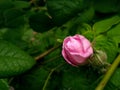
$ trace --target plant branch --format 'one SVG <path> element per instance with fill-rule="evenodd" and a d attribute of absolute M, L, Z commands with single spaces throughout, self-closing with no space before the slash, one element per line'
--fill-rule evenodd
<path fill-rule="evenodd" d="M 105 86 L 109 80 L 115 70 L 119 64 L 120 62 L 120 54 L 119 54 L 113 63 L 110 67 L 109 70 L 108 70 L 103 78 L 96 88 L 95 90 L 103 90 Z"/>
<path fill-rule="evenodd" d="M 65 64 L 60 64 L 60 65 L 52 69 L 49 74 L 46 80 L 42 89 L 42 90 L 46 90 L 47 85 L 51 76 L 55 70 L 59 68 L 63 65 Z"/>
<path fill-rule="evenodd" d="M 46 90 L 45 89 L 51 76 L 55 69 L 52 69 L 47 78 L 45 82 L 42 90 Z"/>
<path fill-rule="evenodd" d="M 62 45 L 58 45 L 48 50 L 41 54 L 36 57 L 35 56 L 35 60 L 38 60 L 42 58 L 47 55 L 61 46 Z"/>

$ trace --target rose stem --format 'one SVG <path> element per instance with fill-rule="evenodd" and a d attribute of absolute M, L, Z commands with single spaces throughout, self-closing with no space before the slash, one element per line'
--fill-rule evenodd
<path fill-rule="evenodd" d="M 46 79 L 44 84 L 42 90 L 46 90 L 47 85 L 51 76 L 55 70 L 56 70 L 62 66 L 65 65 L 63 64 L 65 63 L 61 64 L 56 67 L 52 69 L 51 70 L 47 78 Z"/>
<path fill-rule="evenodd" d="M 117 67 L 119 65 L 120 61 L 120 54 L 119 54 L 113 63 L 110 67 L 109 70 L 108 70 L 103 78 L 96 88 L 95 90 L 103 90 L 108 81 Z"/>
<path fill-rule="evenodd" d="M 50 49 L 39 55 L 35 57 L 35 60 L 38 60 L 42 58 L 47 55 L 61 46 L 62 45 L 58 45 Z"/>

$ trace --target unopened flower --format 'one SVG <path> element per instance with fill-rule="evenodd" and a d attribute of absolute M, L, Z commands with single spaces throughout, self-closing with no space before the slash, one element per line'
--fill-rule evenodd
<path fill-rule="evenodd" d="M 104 51 L 100 50 L 95 50 L 93 55 L 92 56 L 91 58 L 90 56 L 89 63 L 96 71 L 97 69 L 99 73 L 105 73 L 108 69 L 110 65 L 107 61 L 107 55 Z"/>
<path fill-rule="evenodd" d="M 93 49 L 89 40 L 83 36 L 82 35 L 78 35 L 78 34 L 74 36 L 69 36 L 64 39 L 62 49 L 62 54 L 65 60 L 70 64 L 74 66 L 84 65 L 84 64 L 88 63 L 88 59 L 93 53 Z"/>

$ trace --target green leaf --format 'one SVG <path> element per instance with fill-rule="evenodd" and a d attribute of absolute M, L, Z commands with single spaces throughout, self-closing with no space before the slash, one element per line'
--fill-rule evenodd
<path fill-rule="evenodd" d="M 0 11 L 0 28 L 4 26 L 4 20 L 2 11 Z"/>
<path fill-rule="evenodd" d="M 93 25 L 93 29 L 97 35 L 98 34 L 103 33 L 107 31 L 114 25 L 120 22 L 120 17 L 118 16 L 113 16 L 113 17 L 103 20 L 97 22 Z"/>
<path fill-rule="evenodd" d="M 13 9 L 9 9 L 4 12 L 5 24 L 7 27 L 20 27 L 20 26 L 25 24 L 25 20 L 24 13 L 21 9 L 11 8 Z"/>
<path fill-rule="evenodd" d="M 92 42 L 92 41 L 94 38 L 94 31 L 93 33 L 92 29 L 90 25 L 86 23 L 83 23 L 79 25 L 77 29 L 77 33 L 79 33 L 83 35 Z"/>
<path fill-rule="evenodd" d="M 23 49 L 25 49 L 26 45 L 26 43 L 22 38 L 22 37 L 24 33 L 25 27 L 21 27 L 23 28 L 7 28 L 6 31 L 4 30 L 3 29 L 4 33 L 2 34 L 2 38 L 7 41 L 8 41 L 17 46 Z M 1 31 L 2 31 L 3 30 L 1 30 Z"/>
<path fill-rule="evenodd" d="M 9 86 L 7 82 L 3 79 L 0 79 L 0 90 L 9 90 Z"/>
<path fill-rule="evenodd" d="M 28 8 L 30 5 L 30 3 L 25 1 L 14 1 L 14 3 L 13 3 L 16 8 Z"/>
<path fill-rule="evenodd" d="M 111 83 L 120 89 L 120 68 L 117 68 L 115 72 L 112 76 L 110 80 Z"/>
<path fill-rule="evenodd" d="M 62 78 L 62 72 L 58 72 L 60 71 L 56 72 L 58 71 L 55 72 L 55 70 L 51 75 L 48 83 L 47 82 L 47 86 L 44 88 L 42 89 L 45 90 L 43 89 L 48 90 L 63 90 L 62 87 L 62 82 L 61 84 Z"/>
<path fill-rule="evenodd" d="M 25 71 L 30 69 L 35 63 L 35 60 L 32 58 L 27 54 L 23 51 L 17 47 L 13 45 L 6 41 L 0 40 L 0 75 L 1 79 L 3 77 L 8 77 L 21 74 L 21 73 L 25 72 Z"/>
<path fill-rule="evenodd" d="M 120 29 L 119 31 L 120 27 L 120 23 L 118 24 L 113 28 L 109 30 L 111 31 L 108 31 L 107 34 L 108 38 L 113 38 L 116 42 L 120 43 Z"/>
<path fill-rule="evenodd" d="M 13 2 L 10 0 L 0 0 L 0 27 L 4 27 L 4 16 L 3 15 L 4 11 L 13 7 Z"/>
<path fill-rule="evenodd" d="M 78 14 L 78 16 L 77 21 L 80 22 L 89 22 L 93 19 L 95 12 L 93 7 L 89 7 L 89 8 L 84 10 L 83 12 Z"/>
<path fill-rule="evenodd" d="M 89 86 L 88 85 L 87 79 L 80 74 L 80 76 L 78 73 L 74 72 L 75 73 L 71 72 L 66 72 L 65 74 L 64 72 L 63 79 L 63 88 L 65 88 L 67 90 L 69 89 L 74 90 L 84 90 L 82 89 L 86 90 L 89 88 L 85 86 Z M 83 72 L 82 71 L 82 73 L 83 73 Z M 73 76 L 74 76 L 74 77 L 73 78 Z"/>
<path fill-rule="evenodd" d="M 119 8 L 119 3 L 120 5 L 119 0 L 103 0 L 97 1 L 99 0 L 94 0 L 94 6 L 96 10 L 96 11 L 100 12 L 105 13 L 117 12 L 117 11 Z"/>
<path fill-rule="evenodd" d="M 36 31 L 39 32 L 43 32 L 47 31 L 53 27 L 53 23 L 51 18 L 49 16 L 42 12 L 40 12 L 33 14 L 29 19 L 29 23 L 31 28 Z"/>
<path fill-rule="evenodd" d="M 0 10 L 2 10 L 2 11 L 10 8 L 13 7 L 13 1 L 9 0 L 0 0 Z"/>
<path fill-rule="evenodd" d="M 21 76 L 14 78 L 13 82 L 12 83 L 16 90 L 42 90 L 42 89 L 47 78 L 49 73 L 49 71 L 42 67 L 36 67 L 38 68 L 34 68 L 29 72 Z"/>
<path fill-rule="evenodd" d="M 104 86 L 104 90 L 120 90 L 118 88 L 109 81 L 105 87 Z"/>
<path fill-rule="evenodd" d="M 52 17 L 56 25 L 60 25 L 64 23 L 73 17 L 76 16 L 77 13 L 81 11 L 85 6 L 86 8 L 87 2 L 87 0 L 75 0 L 77 1 L 73 0 L 47 0 L 47 5 L 48 11 Z"/>
<path fill-rule="evenodd" d="M 102 35 L 100 35 L 96 37 L 94 41 L 95 45 L 94 47 L 98 50 L 102 50 L 106 52 L 107 56 L 107 61 L 110 63 L 112 63 L 115 58 L 117 54 L 117 51 L 118 49 L 116 44 L 113 40 L 109 39 L 106 37 Z"/>
<path fill-rule="evenodd" d="M 105 90 L 114 90 L 112 89 L 116 90 L 119 90 L 120 88 L 120 68 L 117 68 L 111 78 L 107 84 L 105 88 Z"/>
<path fill-rule="evenodd" d="M 94 88 L 90 86 L 98 79 L 98 77 L 97 73 L 92 71 L 93 70 L 87 67 L 73 68 L 75 67 L 70 67 L 68 68 L 65 69 L 64 67 L 64 69 L 62 81 L 63 86 L 62 90 L 65 90 L 63 89 L 67 90 L 71 89 L 72 90 L 89 90 L 87 89 L 94 90 L 90 88 Z"/>

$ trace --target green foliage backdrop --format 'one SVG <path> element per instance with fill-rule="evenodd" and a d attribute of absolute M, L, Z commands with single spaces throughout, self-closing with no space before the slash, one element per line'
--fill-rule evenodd
<path fill-rule="evenodd" d="M 16 90 L 89 90 L 94 90 L 100 81 L 104 74 L 99 74 L 99 72 L 88 66 L 83 66 L 78 68 L 68 65 L 64 60 L 61 55 L 61 43 L 66 36 L 78 34 L 82 34 L 87 38 L 93 43 L 95 48 L 102 50 L 106 52 L 108 57 L 107 62 L 112 63 L 120 52 L 120 1 L 118 0 L 59 0 L 0 0 L 0 90 L 10 90 L 10 88 L 14 88 Z M 120 67 L 118 67 L 109 81 L 105 87 L 105 90 L 120 90 Z"/>

